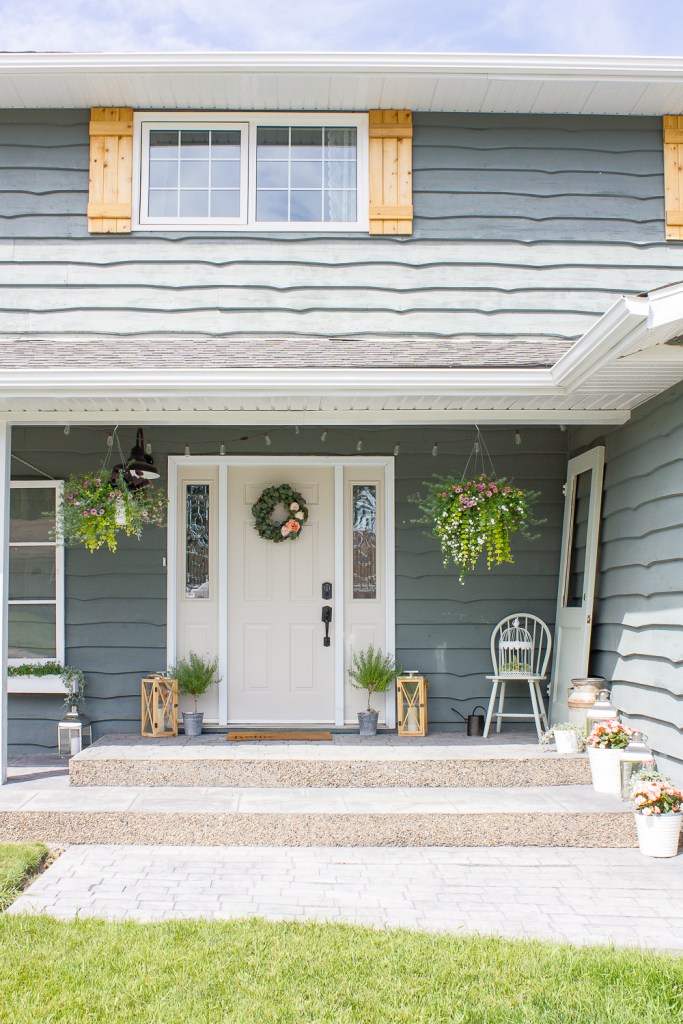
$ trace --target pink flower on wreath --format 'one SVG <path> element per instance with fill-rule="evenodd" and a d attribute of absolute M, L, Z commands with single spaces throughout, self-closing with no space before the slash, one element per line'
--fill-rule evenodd
<path fill-rule="evenodd" d="M 280 531 L 282 536 L 285 537 L 289 536 L 290 531 L 288 528 L 287 524 L 286 524 L 282 526 Z"/>
<path fill-rule="evenodd" d="M 299 511 L 295 513 L 295 517 L 293 517 L 297 520 L 303 521 L 304 519 L 304 513 L 301 511 Z"/>
<path fill-rule="evenodd" d="M 288 528 L 288 532 L 296 534 L 300 531 L 301 527 L 300 523 L 294 519 L 291 519 L 286 522 L 285 526 Z"/>
<path fill-rule="evenodd" d="M 296 502 L 292 502 L 289 507 L 291 511 L 295 512 L 299 510 L 300 509 L 300 505 Z"/>

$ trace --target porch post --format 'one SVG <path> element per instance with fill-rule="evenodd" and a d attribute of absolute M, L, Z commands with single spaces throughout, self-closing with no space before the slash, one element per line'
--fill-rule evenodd
<path fill-rule="evenodd" d="M 9 557 L 10 470 L 11 454 L 11 427 L 9 423 L 0 423 L 0 683 L 1 687 L 0 702 L 0 785 L 5 785 L 7 778 L 7 684 Z"/>

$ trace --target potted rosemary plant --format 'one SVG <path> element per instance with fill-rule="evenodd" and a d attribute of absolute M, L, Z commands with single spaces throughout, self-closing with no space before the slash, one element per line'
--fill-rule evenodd
<path fill-rule="evenodd" d="M 179 661 L 173 668 L 169 670 L 171 675 L 178 680 L 178 689 L 181 694 L 192 696 L 194 700 L 194 712 L 182 712 L 185 735 L 189 737 L 201 735 L 203 725 L 203 712 L 198 710 L 197 698 L 207 692 L 210 687 L 217 684 L 220 680 L 220 676 L 218 668 L 218 658 L 209 659 L 191 651 L 188 657 Z"/>
<path fill-rule="evenodd" d="M 354 653 L 351 667 L 347 670 L 353 686 L 358 689 L 366 690 L 368 694 L 368 705 L 365 711 L 358 712 L 359 730 L 361 736 L 374 736 L 377 731 L 378 711 L 371 706 L 372 695 L 386 692 L 393 684 L 396 678 L 402 671 L 393 658 L 371 644 L 363 650 Z"/>

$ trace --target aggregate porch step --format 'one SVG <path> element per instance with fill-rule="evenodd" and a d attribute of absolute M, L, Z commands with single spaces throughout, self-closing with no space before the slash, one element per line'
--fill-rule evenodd
<path fill-rule="evenodd" d="M 103 787 L 83 788 L 69 787 L 65 778 L 62 786 L 51 784 L 35 789 L 28 782 L 6 787 L 0 795 L 0 841 L 40 840 L 57 845 L 112 843 L 116 844 L 270 846 L 387 846 L 410 847 L 438 846 L 461 847 L 477 846 L 630 847 L 637 845 L 633 820 L 627 805 L 582 786 L 529 788 L 443 788 L 438 790 L 390 788 L 307 789 Z"/>
<path fill-rule="evenodd" d="M 144 741 L 137 737 L 104 738 L 71 759 L 69 768 L 72 785 L 80 787 L 296 787 L 522 787 L 584 785 L 590 783 L 590 770 L 586 755 L 562 755 L 541 751 L 535 742 L 510 743 L 494 740 L 467 745 L 437 738 L 399 743 L 379 739 L 376 743 L 361 744 L 346 737 L 331 743 L 227 743 L 224 737 L 202 737 L 198 740 Z"/>

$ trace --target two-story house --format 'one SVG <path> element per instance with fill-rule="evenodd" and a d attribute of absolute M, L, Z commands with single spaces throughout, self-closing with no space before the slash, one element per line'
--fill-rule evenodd
<path fill-rule="evenodd" d="M 619 708 L 646 733 L 665 766 L 682 778 L 683 760 L 683 62 L 677 59 L 416 55 L 6 54 L 0 55 L 0 492 L 1 668 L 10 716 L 2 752 L 54 750 L 62 700 L 39 676 L 7 677 L 6 665 L 57 660 L 85 670 L 95 735 L 139 729 L 141 676 L 193 650 L 219 657 L 222 683 L 202 703 L 207 724 L 349 724 L 362 703 L 346 676 L 351 651 L 373 641 L 429 677 L 432 726 L 452 725 L 488 698 L 489 638 L 498 619 L 520 609 L 540 615 L 554 631 L 553 712 L 561 717 L 569 679 L 592 672 L 609 679 Z M 482 447 L 496 471 L 542 493 L 540 537 L 517 544 L 515 565 L 472 574 L 463 587 L 419 525 L 410 497 L 435 473 L 461 473 Z M 116 553 L 62 547 L 49 526 L 63 479 L 127 458 L 139 429 L 169 497 L 168 526 L 121 542 Z M 268 544 L 254 529 L 252 506 L 265 487 L 284 483 L 304 494 L 310 518 L 296 544 Z M 321 606 L 333 608 L 327 647 Z M 395 725 L 390 693 L 382 723 Z"/>

